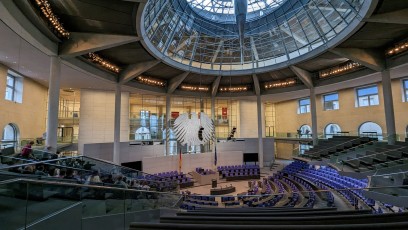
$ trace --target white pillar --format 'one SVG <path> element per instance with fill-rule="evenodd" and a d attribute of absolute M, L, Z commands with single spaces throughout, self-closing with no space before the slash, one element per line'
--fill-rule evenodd
<path fill-rule="evenodd" d="M 384 104 L 385 116 L 386 124 L 388 139 L 388 144 L 392 145 L 395 144 L 396 138 L 396 133 L 395 118 L 394 113 L 393 98 L 392 91 L 390 73 L 390 69 L 385 69 L 387 70 L 382 71 L 382 84 L 383 90 Z"/>
<path fill-rule="evenodd" d="M 60 69 L 61 67 L 60 58 L 56 56 L 51 56 L 50 69 L 49 83 L 48 96 L 48 115 L 46 133 L 46 145 L 51 147 L 51 151 L 56 152 L 57 148 L 57 140 L 58 118 L 59 97 L 60 85 Z"/>
<path fill-rule="evenodd" d="M 257 95 L 257 109 L 258 127 L 258 156 L 259 164 L 260 168 L 263 168 L 264 164 L 263 159 L 263 137 L 262 133 L 263 128 L 262 121 L 263 116 L 262 111 L 262 105 L 261 96 L 259 95 Z"/>
<path fill-rule="evenodd" d="M 317 121 L 316 102 L 316 97 L 314 88 L 311 88 L 310 91 L 310 108 L 311 112 L 312 128 L 312 134 L 313 144 L 314 146 L 318 144 L 318 136 Z"/>
<path fill-rule="evenodd" d="M 116 86 L 115 95 L 115 103 L 114 122 L 114 139 L 113 158 L 113 162 L 116 164 L 120 164 L 120 143 L 121 115 L 121 84 L 117 82 Z"/>
<path fill-rule="evenodd" d="M 170 151 L 169 150 L 170 132 L 170 128 L 171 110 L 171 98 L 170 94 L 166 94 L 166 123 L 165 127 L 166 129 L 165 146 L 165 154 L 166 156 L 169 155 Z"/>

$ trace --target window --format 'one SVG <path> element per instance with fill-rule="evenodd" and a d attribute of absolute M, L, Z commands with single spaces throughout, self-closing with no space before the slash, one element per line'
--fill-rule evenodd
<path fill-rule="evenodd" d="M 148 128 L 144 127 L 140 127 L 140 128 L 136 130 L 135 135 L 135 140 L 150 140 L 151 138 L 150 130 Z"/>
<path fill-rule="evenodd" d="M 378 89 L 377 86 L 371 86 L 369 87 L 361 88 L 357 89 L 357 107 L 371 106 L 375 105 L 379 105 Z"/>
<path fill-rule="evenodd" d="M 308 98 L 304 99 L 300 99 L 299 102 L 298 114 L 300 114 L 309 113 L 310 111 L 310 99 Z"/>
<path fill-rule="evenodd" d="M 335 124 L 328 124 L 325 129 L 324 132 L 326 138 L 332 138 L 333 136 L 338 134 L 338 132 L 341 132 L 341 129 L 339 125 Z"/>
<path fill-rule="evenodd" d="M 6 89 L 5 96 L 5 100 L 7 100 L 15 102 L 22 103 L 22 94 L 23 90 L 22 77 L 19 77 L 15 76 L 9 71 L 7 75 Z"/>
<path fill-rule="evenodd" d="M 403 81 L 403 89 L 404 101 L 407 102 L 408 102 L 408 79 L 404 80 Z"/>
<path fill-rule="evenodd" d="M 300 130 L 300 133 L 299 134 L 301 138 L 311 138 L 312 135 L 311 128 L 309 125 L 302 125 L 299 130 Z"/>
<path fill-rule="evenodd" d="M 17 125 L 12 123 L 10 123 L 6 125 L 3 130 L 2 141 L 2 148 L 5 148 L 15 146 L 17 143 L 19 132 Z"/>
<path fill-rule="evenodd" d="M 302 125 L 299 129 L 298 134 L 300 139 L 301 138 L 311 138 L 312 136 L 311 127 L 308 125 Z M 300 154 L 304 154 L 304 152 L 310 149 L 308 142 L 300 142 L 299 148 L 299 152 Z"/>
<path fill-rule="evenodd" d="M 382 140 L 383 139 L 382 134 L 382 129 L 377 123 L 371 122 L 364 122 L 366 123 L 361 124 L 359 128 L 359 135 L 362 136 L 366 136 L 376 138 L 378 138 L 378 140 Z"/>
<path fill-rule="evenodd" d="M 330 110 L 338 110 L 339 108 L 339 106 L 338 93 L 334 93 L 332 94 L 325 95 L 323 96 L 324 104 L 324 109 L 325 111 Z"/>

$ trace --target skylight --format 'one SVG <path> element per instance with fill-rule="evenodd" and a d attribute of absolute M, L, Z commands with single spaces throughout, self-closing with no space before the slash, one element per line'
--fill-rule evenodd
<path fill-rule="evenodd" d="M 225 23 L 234 22 L 235 19 L 234 14 L 234 0 L 186 0 L 192 8 L 197 13 L 206 18 L 215 21 L 223 22 Z M 248 0 L 248 9 L 247 21 L 255 18 L 260 17 L 270 12 L 281 5 L 285 0 Z"/>

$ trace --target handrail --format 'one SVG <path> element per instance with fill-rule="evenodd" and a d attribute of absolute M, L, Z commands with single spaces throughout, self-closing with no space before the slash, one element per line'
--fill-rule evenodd
<path fill-rule="evenodd" d="M 403 147 L 394 149 L 388 150 L 384 152 L 376 153 L 368 155 L 367 155 L 360 157 L 347 160 L 341 160 L 343 163 L 348 162 L 350 161 L 359 159 L 372 156 L 381 154 L 384 155 L 384 154 L 389 152 L 398 150 L 403 149 L 408 147 L 406 146 Z"/>
<path fill-rule="evenodd" d="M 0 157 L 4 157 L 13 159 L 26 161 L 30 161 L 29 163 L 19 164 L 8 166 L 1 168 L 2 169 L 8 169 L 12 168 L 21 167 L 27 166 L 35 164 L 46 164 L 49 162 L 51 162 L 63 160 L 77 158 L 77 156 L 72 157 L 68 157 L 52 159 L 41 161 L 36 161 L 32 159 L 26 158 L 28 159 L 23 158 L 19 158 L 6 156 L 1 156 L 0 154 Z M 61 166 L 63 165 L 58 165 Z"/>
<path fill-rule="evenodd" d="M 178 194 L 180 193 L 164 192 L 154 191 L 131 189 L 127 188 L 109 187 L 96 185 L 76 184 L 64 182 L 46 181 L 42 181 L 20 178 L 16 178 L 18 179 L 13 179 L 5 181 L 0 181 L 0 184 L 8 184 L 18 182 L 22 182 L 40 184 L 45 184 L 65 186 L 82 187 L 100 189 L 113 190 L 133 192 L 138 192 L 153 193 L 173 195 L 185 197 L 196 195 L 194 194 L 188 195 Z M 317 193 L 326 192 L 339 191 L 362 190 L 373 189 L 396 188 L 408 188 L 408 185 L 404 185 L 396 186 L 379 186 L 359 188 L 354 188 L 332 189 L 310 190 L 305 190 L 293 192 L 274 193 L 270 194 L 260 195 L 236 195 L 236 197 L 265 197 L 279 195 L 284 195 L 297 193 L 301 194 L 302 193 L 313 192 Z M 210 195 L 196 194 L 197 196 L 216 197 L 224 197 L 225 195 Z M 233 195 L 226 195 L 231 197 Z"/>
<path fill-rule="evenodd" d="M 84 158 L 87 159 L 104 163 L 109 164 L 116 167 L 125 169 L 131 171 L 139 173 L 137 174 L 149 175 L 160 179 L 169 180 L 169 179 L 164 177 L 147 173 L 143 172 L 144 171 L 137 170 L 123 166 L 114 164 L 114 163 L 90 157 L 81 155 L 82 156 L 63 157 L 59 157 L 59 158 L 42 161 L 36 161 L 28 159 L 11 157 L 7 156 L 1 156 L 0 154 L 0 158 L 3 157 L 19 160 L 31 161 L 29 163 L 19 164 L 14 165 L 2 168 L 3 169 L 8 169 L 18 167 L 23 167 L 29 165 L 44 163 L 56 161 L 60 161 L 74 159 L 79 159 L 83 160 Z M 64 167 L 70 167 L 68 166 L 59 165 L 57 166 Z"/>
<path fill-rule="evenodd" d="M 335 147 L 342 145 L 346 143 L 352 142 L 354 141 L 359 140 L 366 137 L 361 137 L 354 139 L 344 142 L 341 143 L 324 149 L 322 149 L 312 154 L 316 154 L 332 148 Z M 357 147 L 361 145 L 364 145 L 370 143 L 375 142 L 374 140 L 363 144 L 362 144 L 355 146 Z M 308 156 L 310 155 L 308 154 L 304 154 Z"/>
<path fill-rule="evenodd" d="M 0 171 L 8 170 L 10 169 L 22 167 L 31 165 L 42 164 L 56 167 L 60 168 L 71 169 L 87 173 L 92 173 L 93 171 L 92 170 L 88 170 L 81 168 L 77 168 L 65 165 L 53 164 L 52 163 L 62 160 L 69 159 L 67 160 L 73 159 L 78 157 L 79 156 L 75 157 L 70 157 L 64 158 L 52 159 L 44 161 L 30 161 L 29 163 L 14 165 L 8 167 L 0 168 Z M 138 178 L 130 177 L 128 178 L 136 181 L 140 181 L 155 182 L 155 183 L 163 181 L 160 181 L 153 180 L 142 178 L 144 179 Z M 158 179 L 163 179 L 165 183 L 166 182 L 174 182 L 175 184 L 175 181 L 169 178 L 166 178 L 158 176 L 152 175 L 154 177 Z M 137 171 L 142 173 L 140 174 L 146 174 L 146 173 L 139 171 Z M 19 159 L 21 158 L 17 158 L 15 159 Z M 146 175 L 150 175 L 152 174 L 148 174 Z"/>
<path fill-rule="evenodd" d="M 125 169 L 131 171 L 139 173 L 137 174 L 141 173 L 140 174 L 153 176 L 158 178 L 167 180 L 167 178 L 161 176 L 155 175 L 148 173 L 146 173 L 142 171 L 130 168 L 125 166 L 117 165 L 111 162 L 100 159 L 98 159 L 87 156 L 81 155 L 83 156 L 77 156 L 78 158 L 83 157 L 81 158 L 93 159 L 91 160 L 102 162 L 107 164 L 114 165 L 116 167 Z"/>
<path fill-rule="evenodd" d="M 371 176 L 374 177 L 387 176 L 400 174 L 404 174 L 408 173 L 408 171 L 403 171 L 401 172 L 397 172 L 385 174 L 375 175 L 375 174 Z"/>
<path fill-rule="evenodd" d="M 40 179 L 54 178 L 57 179 L 58 177 L 49 176 L 45 175 L 27 174 L 22 174 L 21 178 L 22 177 L 36 177 Z M 89 174 L 93 172 L 88 170 L 78 168 L 74 168 L 66 166 L 57 165 L 53 164 L 48 164 L 52 166 L 57 166 L 57 167 L 73 169 L 79 171 L 83 171 Z M 157 183 L 162 182 L 164 181 L 158 181 L 146 179 L 141 179 L 130 177 L 128 178 L 132 180 L 132 181 L 143 182 L 150 182 Z M 4 171 L 8 173 L 8 174 L 3 173 L 3 174 L 11 176 L 15 176 L 20 175 L 19 173 L 15 172 Z M 175 185 L 175 182 L 169 179 L 165 181 L 164 182 L 174 182 Z M 60 179 L 61 180 L 65 180 L 64 178 L 58 178 Z M 2 173 L 0 168 L 0 170 L 0 176 Z M 102 183 L 104 183 L 103 181 Z"/>
<path fill-rule="evenodd" d="M 96 185 L 82 184 L 71 183 L 65 182 L 61 182 L 42 180 L 37 180 L 22 178 L 17 178 L 9 180 L 1 181 L 0 180 L 0 184 L 8 184 L 18 182 L 24 182 L 28 183 L 41 184 L 58 185 L 63 186 L 81 187 L 100 189 L 113 190 L 137 192 L 143 192 L 154 193 L 167 194 L 180 196 L 182 195 L 178 193 L 164 192 L 155 191 L 143 190 L 124 188 L 112 187 Z"/>

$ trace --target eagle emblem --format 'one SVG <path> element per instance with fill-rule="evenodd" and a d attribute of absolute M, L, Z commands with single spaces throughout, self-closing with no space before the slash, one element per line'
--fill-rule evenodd
<path fill-rule="evenodd" d="M 184 113 L 179 116 L 175 121 L 173 125 L 177 140 L 183 145 L 193 146 L 207 143 L 208 141 L 212 139 L 214 131 L 214 125 L 212 120 L 204 113 L 200 112 L 199 116 L 194 112 L 192 112 L 190 117 L 188 113 Z"/>

